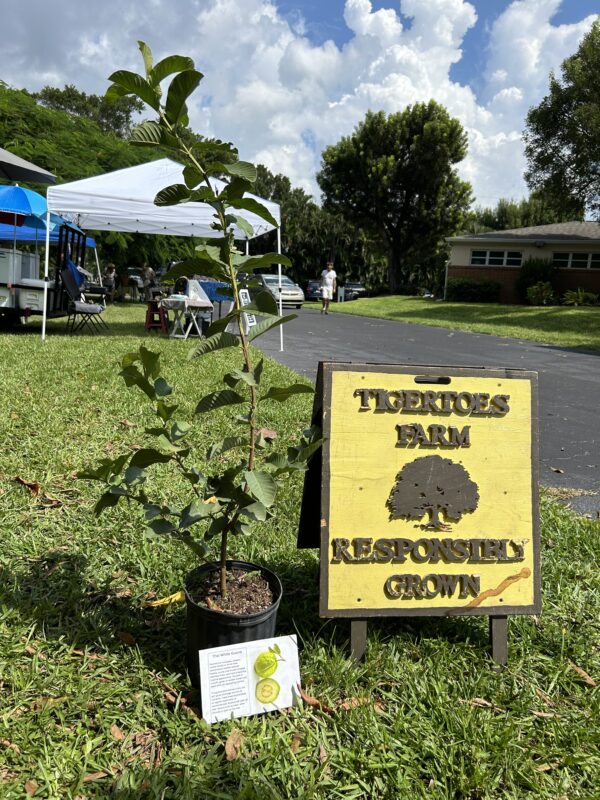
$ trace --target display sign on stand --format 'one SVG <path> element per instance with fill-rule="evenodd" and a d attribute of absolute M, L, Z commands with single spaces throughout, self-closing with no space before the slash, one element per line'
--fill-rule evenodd
<path fill-rule="evenodd" d="M 538 508 L 537 373 L 514 370 L 390 365 L 323 363 L 319 366 L 314 422 L 322 422 L 324 441 L 321 464 L 311 463 L 305 485 L 299 546 L 316 546 L 315 531 L 320 531 L 321 568 L 320 613 L 322 617 L 345 617 L 352 620 L 352 649 L 358 658 L 364 654 L 368 617 L 489 615 L 492 656 L 501 664 L 507 663 L 507 616 L 514 614 L 534 614 L 540 611 L 539 527 Z M 321 485 L 321 506 L 318 520 L 313 506 L 317 479 Z"/>

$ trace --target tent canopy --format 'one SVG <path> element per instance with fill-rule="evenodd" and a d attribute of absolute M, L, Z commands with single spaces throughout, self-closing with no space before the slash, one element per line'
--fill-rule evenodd
<path fill-rule="evenodd" d="M 54 175 L 46 170 L 0 147 L 0 178 L 12 181 L 28 181 L 38 183 L 55 183 L 56 179 Z"/>
<path fill-rule="evenodd" d="M 47 194 L 48 208 L 52 211 L 68 216 L 83 229 L 184 236 L 214 237 L 220 234 L 210 227 L 214 220 L 214 210 L 206 204 L 190 202 L 174 206 L 159 207 L 154 204 L 154 199 L 158 192 L 170 185 L 184 182 L 182 165 L 167 158 L 97 176 L 49 188 Z M 252 225 L 255 237 L 269 232 L 274 227 L 254 213 L 243 210 L 236 212 Z M 255 198 L 265 206 L 280 224 L 280 209 L 278 204 L 252 195 L 245 195 Z M 212 178 L 211 183 L 217 192 L 226 185 L 221 181 Z M 236 238 L 247 239 L 246 234 L 235 228 Z"/>

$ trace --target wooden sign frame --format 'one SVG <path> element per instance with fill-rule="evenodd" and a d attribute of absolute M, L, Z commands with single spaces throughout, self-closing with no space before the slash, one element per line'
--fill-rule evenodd
<path fill-rule="evenodd" d="M 313 419 L 313 423 L 322 425 L 324 442 L 320 458 L 313 459 L 306 478 L 300 524 L 299 547 L 320 547 L 320 615 L 324 617 L 338 617 L 352 620 L 352 650 L 358 658 L 363 654 L 366 640 L 366 619 L 377 617 L 486 615 L 490 617 L 490 634 L 494 658 L 501 663 L 506 663 L 507 651 L 506 643 L 508 615 L 537 614 L 541 609 L 541 581 L 539 557 L 538 430 L 538 402 L 537 373 L 523 370 L 490 368 L 436 367 L 415 365 L 361 364 L 333 362 L 323 362 L 319 364 Z M 333 556 L 331 546 L 330 528 L 331 510 L 332 404 L 333 378 L 339 372 L 356 373 L 358 386 L 366 384 L 359 379 L 372 373 L 398 376 L 398 388 L 402 385 L 403 376 L 418 376 L 425 389 L 432 389 L 437 382 L 448 384 L 448 379 L 478 378 L 527 381 L 530 387 L 531 451 L 531 552 L 528 557 L 530 568 L 521 571 L 530 588 L 531 603 L 512 605 L 499 602 L 486 605 L 434 605 L 430 607 L 416 607 L 400 604 L 390 607 L 369 606 L 346 608 L 332 605 L 329 600 Z M 429 447 L 425 450 L 417 449 L 416 455 L 434 454 L 449 455 L 440 448 Z M 398 421 L 411 422 L 418 415 L 398 414 Z M 315 498 L 319 492 L 321 497 L 320 512 L 317 519 Z M 357 409 L 358 399 L 354 398 L 352 410 Z"/>

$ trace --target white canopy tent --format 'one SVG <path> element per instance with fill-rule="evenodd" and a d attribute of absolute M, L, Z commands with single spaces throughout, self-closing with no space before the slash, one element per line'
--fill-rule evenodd
<path fill-rule="evenodd" d="M 214 221 L 214 209 L 203 203 L 190 202 L 172 206 L 158 206 L 153 203 L 158 192 L 172 184 L 184 183 L 182 165 L 168 158 L 164 158 L 113 172 L 49 188 L 47 194 L 48 215 L 52 212 L 59 213 L 70 219 L 83 229 L 197 237 L 215 237 L 221 234 L 210 227 Z M 238 228 L 234 229 L 236 238 L 247 240 L 270 232 L 275 227 L 255 214 L 244 209 L 235 212 L 251 224 L 254 232 L 252 238 Z M 280 226 L 281 220 L 279 204 L 246 193 L 266 207 Z M 46 241 L 44 308 L 42 339 L 45 338 L 47 291 L 49 264 L 49 247 Z M 222 180 L 210 179 L 213 187 L 217 192 L 226 185 Z M 277 231 L 278 251 L 281 252 L 279 226 Z M 280 314 L 282 313 L 280 292 Z"/>

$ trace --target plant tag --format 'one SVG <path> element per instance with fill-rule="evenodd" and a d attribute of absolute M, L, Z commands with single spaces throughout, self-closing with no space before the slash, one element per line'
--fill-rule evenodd
<path fill-rule="evenodd" d="M 227 719 L 249 716 L 296 705 L 299 699 L 298 688 L 300 680 L 297 640 L 295 635 L 291 635 L 207 649 L 199 651 L 202 715 L 209 724 Z"/>

